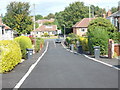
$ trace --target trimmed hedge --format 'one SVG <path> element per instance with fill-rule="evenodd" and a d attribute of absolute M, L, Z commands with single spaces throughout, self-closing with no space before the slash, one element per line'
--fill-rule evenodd
<path fill-rule="evenodd" d="M 28 48 L 32 49 L 32 43 L 29 37 L 23 36 L 19 36 L 21 37 L 16 37 L 14 40 L 18 42 L 20 46 L 22 54 L 22 58 L 26 59 L 26 53 L 27 53 L 26 49 Z"/>
<path fill-rule="evenodd" d="M 21 55 L 22 57 L 20 47 L 18 43 L 14 41 L 10 40 L 3 40 L 1 41 L 0 42 L 0 73 L 2 73 L 12 70 L 17 64 L 21 62 Z"/>

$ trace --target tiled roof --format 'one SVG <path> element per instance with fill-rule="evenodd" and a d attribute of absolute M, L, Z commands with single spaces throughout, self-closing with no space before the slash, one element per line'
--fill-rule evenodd
<path fill-rule="evenodd" d="M 111 15 L 110 17 L 120 17 L 120 10 L 116 12 Z"/>
<path fill-rule="evenodd" d="M 12 29 L 10 27 L 2 23 L 2 20 L 0 16 L 0 26 L 4 26 L 4 28 L 5 30 L 10 29 Z"/>
<path fill-rule="evenodd" d="M 75 24 L 73 27 L 88 27 L 90 21 L 96 18 L 85 18 Z"/>
<path fill-rule="evenodd" d="M 41 25 L 40 27 L 35 30 L 36 31 L 56 31 L 57 29 L 57 25 L 51 25 L 49 26 L 45 25 Z"/>
<path fill-rule="evenodd" d="M 42 19 L 44 20 L 38 20 L 35 22 L 39 23 L 43 23 L 41 24 L 48 22 L 54 22 L 54 19 L 48 19 L 50 20 L 46 19 Z"/>

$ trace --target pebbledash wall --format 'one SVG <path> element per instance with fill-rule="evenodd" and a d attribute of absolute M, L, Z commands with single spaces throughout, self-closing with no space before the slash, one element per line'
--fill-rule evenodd
<path fill-rule="evenodd" d="M 120 55 L 120 44 L 114 44 L 114 52 L 116 52 L 119 57 Z"/>

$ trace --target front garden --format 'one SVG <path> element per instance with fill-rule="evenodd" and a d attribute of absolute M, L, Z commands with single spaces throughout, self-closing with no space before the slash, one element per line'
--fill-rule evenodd
<path fill-rule="evenodd" d="M 44 39 L 40 38 L 31 38 L 24 36 L 19 36 L 21 37 L 17 37 L 13 40 L 4 40 L 0 41 L 0 73 L 5 73 L 10 71 L 14 69 L 17 64 L 18 66 L 19 62 L 20 64 L 22 59 L 27 60 L 27 53 L 26 49 L 28 48 L 29 49 L 33 49 L 33 52 L 37 53 L 41 50 L 44 45 Z"/>
<path fill-rule="evenodd" d="M 66 44 L 69 48 L 72 43 L 74 46 L 74 48 L 76 51 L 78 46 L 82 46 L 82 49 L 84 53 L 89 52 L 89 54 L 93 55 L 94 53 L 94 46 L 100 46 L 100 54 L 103 55 L 107 55 L 108 53 L 108 41 L 109 39 L 113 39 L 115 43 L 120 43 L 120 36 L 119 38 L 120 32 L 118 32 L 116 28 L 111 24 L 109 20 L 102 18 L 97 18 L 93 20 L 92 20 L 89 25 L 88 28 L 87 36 L 85 37 L 81 37 L 74 34 L 73 33 L 69 34 L 67 38 L 66 39 L 65 45 Z M 116 57 L 116 53 L 115 51 L 115 55 Z"/>

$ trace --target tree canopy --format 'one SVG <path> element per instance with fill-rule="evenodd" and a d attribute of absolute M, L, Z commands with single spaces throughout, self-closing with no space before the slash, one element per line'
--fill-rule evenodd
<path fill-rule="evenodd" d="M 16 30 L 19 34 L 26 33 L 30 33 L 30 32 L 33 28 L 33 23 L 32 18 L 33 17 L 29 16 L 30 12 L 29 10 L 30 6 L 29 3 L 21 2 L 11 2 L 7 7 L 7 14 L 6 12 L 4 19 L 3 17 L 3 22 L 14 30 Z"/>
<path fill-rule="evenodd" d="M 55 18 L 55 15 L 53 13 L 49 13 L 45 18 L 44 16 L 44 19 L 48 19 Z"/>
<path fill-rule="evenodd" d="M 64 26 L 65 24 L 66 33 L 71 33 L 72 31 L 72 26 L 76 23 L 84 18 L 88 18 L 89 16 L 89 7 L 87 6 L 85 6 L 83 2 L 79 2 L 78 0 L 78 2 L 74 2 L 74 3 L 68 5 L 70 6 L 66 7 L 64 11 L 61 11 L 55 14 L 58 24 L 58 28 L 63 30 L 63 32 L 64 32 L 63 28 L 64 30 Z M 91 5 L 91 14 L 94 10 L 94 15 L 97 15 L 98 17 L 102 17 L 102 14 L 105 13 L 105 9 L 100 8 L 97 6 Z"/>
<path fill-rule="evenodd" d="M 36 21 L 40 19 L 41 19 L 45 18 L 41 15 L 36 15 L 35 18 Z"/>
<path fill-rule="evenodd" d="M 118 8 L 116 7 L 112 7 L 111 10 L 112 14 L 113 13 L 117 12 Z"/>

